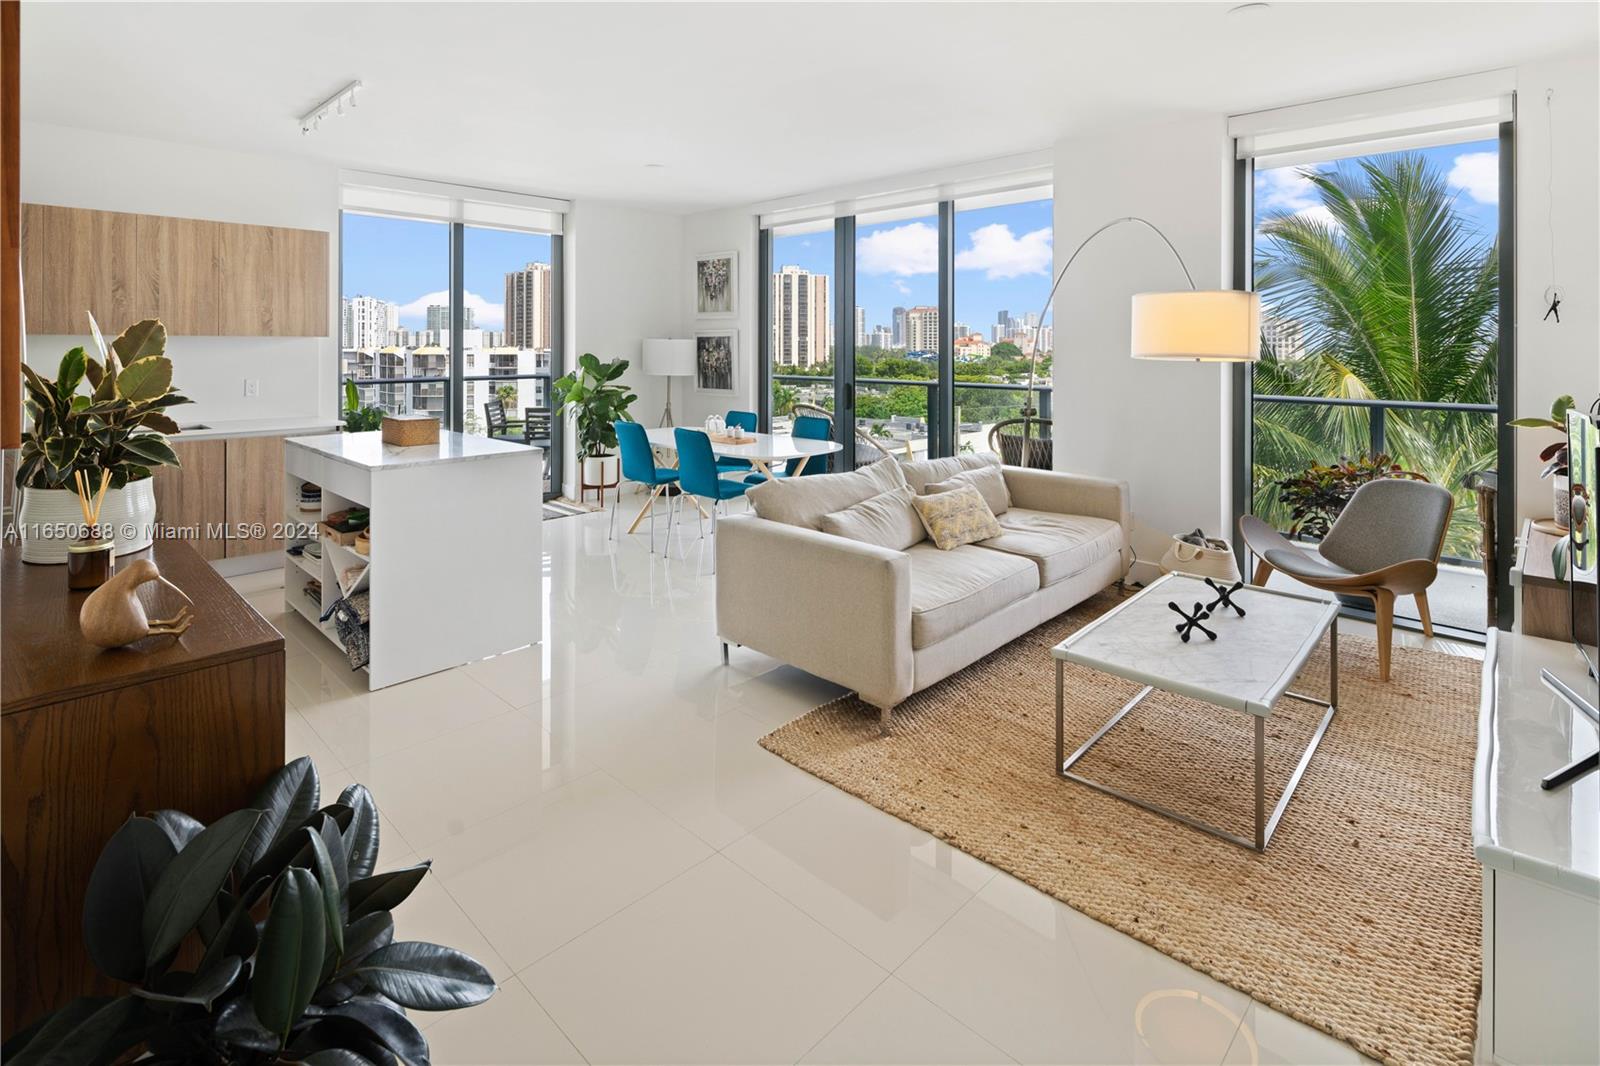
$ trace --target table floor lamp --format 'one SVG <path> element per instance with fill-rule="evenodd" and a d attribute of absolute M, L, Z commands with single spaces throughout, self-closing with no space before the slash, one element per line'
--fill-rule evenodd
<path fill-rule="evenodd" d="M 642 370 L 646 375 L 667 377 L 666 403 L 659 426 L 672 426 L 672 378 L 693 376 L 695 364 L 695 342 L 691 339 L 645 339 L 642 343 Z"/>

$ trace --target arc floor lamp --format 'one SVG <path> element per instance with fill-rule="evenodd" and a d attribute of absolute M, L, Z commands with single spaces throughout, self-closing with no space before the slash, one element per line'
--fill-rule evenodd
<path fill-rule="evenodd" d="M 1057 273 L 1035 327 L 1025 404 L 1021 412 L 1023 465 L 1032 465 L 1031 424 L 1040 421 L 1034 400 L 1040 340 L 1044 322 L 1061 283 L 1085 248 L 1102 234 L 1127 223 L 1139 224 L 1155 233 L 1177 261 L 1190 288 L 1186 291 L 1150 292 L 1132 295 L 1131 357 L 1138 359 L 1182 360 L 1208 362 L 1258 362 L 1260 350 L 1260 295 L 1238 290 L 1199 290 L 1174 243 L 1151 221 L 1134 215 L 1111 219 L 1084 238 Z"/>

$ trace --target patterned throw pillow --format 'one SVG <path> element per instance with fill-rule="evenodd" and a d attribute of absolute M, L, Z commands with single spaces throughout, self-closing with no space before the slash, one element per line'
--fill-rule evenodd
<path fill-rule="evenodd" d="M 977 542 L 1001 535 L 1003 529 L 977 489 L 971 486 L 963 486 L 952 490 L 931 495 L 913 497 L 912 501 L 930 537 L 939 549 L 948 551 L 958 546 Z"/>

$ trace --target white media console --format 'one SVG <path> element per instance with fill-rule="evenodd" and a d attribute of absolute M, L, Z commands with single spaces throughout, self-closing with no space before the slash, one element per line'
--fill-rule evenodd
<path fill-rule="evenodd" d="M 1547 774 L 1596 749 L 1597 725 L 1540 682 L 1540 671 L 1547 668 L 1579 692 L 1595 698 L 1596 685 L 1573 644 L 1490 629 L 1485 655 L 1473 795 L 1473 848 L 1483 868 L 1483 998 L 1480 1016 L 1479 1055 L 1483 1061 L 1521 1066 L 1600 1062 L 1600 774 L 1591 773 L 1560 789 L 1545 791 L 1539 782 Z"/>

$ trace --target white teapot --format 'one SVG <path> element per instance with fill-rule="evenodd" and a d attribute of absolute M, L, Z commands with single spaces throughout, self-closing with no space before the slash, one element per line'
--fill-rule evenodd
<path fill-rule="evenodd" d="M 706 419 L 704 425 L 705 432 L 709 435 L 723 435 L 726 431 L 726 424 L 724 420 L 721 416 L 713 414 Z"/>

